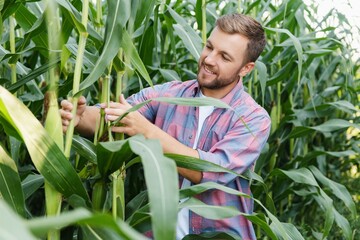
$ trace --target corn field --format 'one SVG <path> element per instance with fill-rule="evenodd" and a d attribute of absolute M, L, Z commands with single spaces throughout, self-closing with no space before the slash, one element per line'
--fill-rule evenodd
<path fill-rule="evenodd" d="M 322 19 L 317 18 L 315 5 L 306 5 L 302 0 L 190 0 L 186 1 L 174 0 L 92 0 L 0 0 L 1 19 L 0 74 L 0 239 L 147 239 L 144 233 L 151 230 L 157 240 L 175 239 L 176 219 L 178 210 L 185 207 L 206 218 L 220 219 L 243 215 L 254 223 L 257 239 L 360 239 L 360 190 L 360 119 L 359 98 L 360 59 L 355 58 L 356 51 L 347 39 L 360 29 L 350 28 L 346 17 L 333 9 Z M 253 72 L 244 79 L 246 89 L 270 114 L 272 121 L 271 135 L 254 169 L 241 176 L 250 180 L 253 197 L 215 183 L 200 184 L 179 190 L 176 166 L 202 171 L 227 172 L 228 170 L 201 160 L 174 154 L 163 154 L 159 142 L 140 136 L 127 137 L 109 132 L 109 124 L 101 118 L 94 138 L 81 137 L 72 127 L 63 135 L 58 103 L 63 99 L 70 99 L 75 103 L 82 94 L 90 105 L 118 100 L 121 93 L 128 96 L 146 87 L 174 80 L 184 81 L 196 78 L 198 60 L 202 48 L 218 17 L 229 12 L 239 12 L 253 17 L 263 24 L 267 38 L 267 45 Z M 195 195 L 214 188 L 233 194 L 255 199 L 255 212 L 247 215 L 231 208 L 210 206 L 196 200 Z M 183 239 L 240 239 L 228 233 L 216 232 L 197 235 L 188 235 Z M 178 99 L 160 99 L 175 104 L 202 105 L 201 101 L 185 102 Z M 339 19 L 337 25 L 329 25 L 329 18 Z M 188 201 L 179 204 L 179 197 L 189 197 Z M 219 102 L 214 101 L 213 105 L 223 107 Z M 346 39 L 339 32 L 347 35 Z"/>

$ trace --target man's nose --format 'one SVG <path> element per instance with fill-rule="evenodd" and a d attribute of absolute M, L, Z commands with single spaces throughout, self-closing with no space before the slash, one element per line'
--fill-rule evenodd
<path fill-rule="evenodd" d="M 208 53 L 204 59 L 205 64 L 210 65 L 214 65 L 216 61 L 216 56 L 213 51 L 209 53 Z"/>

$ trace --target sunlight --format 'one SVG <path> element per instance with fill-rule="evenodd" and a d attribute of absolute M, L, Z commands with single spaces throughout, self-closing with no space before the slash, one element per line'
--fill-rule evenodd
<path fill-rule="evenodd" d="M 339 36 L 343 36 L 345 41 L 355 50 L 355 54 L 352 56 L 355 61 L 360 57 L 360 6 L 357 0 L 304 0 L 305 5 L 311 5 L 313 2 L 318 7 L 317 12 L 314 13 L 320 18 L 325 16 L 333 9 L 337 12 L 344 15 L 348 21 L 349 25 L 345 25 L 343 21 L 345 29 L 337 29 L 336 31 Z M 338 21 L 338 17 L 334 17 L 331 14 L 326 20 L 327 24 L 332 26 L 337 27 L 339 23 Z"/>

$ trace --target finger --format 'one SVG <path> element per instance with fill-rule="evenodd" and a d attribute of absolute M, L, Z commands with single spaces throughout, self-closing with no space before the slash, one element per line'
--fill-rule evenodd
<path fill-rule="evenodd" d="M 116 102 L 112 102 L 112 101 L 108 103 L 102 103 L 101 102 L 100 107 L 105 109 L 108 108 L 121 108 L 122 104 Z"/>
<path fill-rule="evenodd" d="M 62 100 L 60 104 L 62 108 L 62 109 L 70 111 L 73 109 L 73 106 L 71 102 L 67 100 Z"/>
<path fill-rule="evenodd" d="M 66 111 L 62 109 L 60 109 L 60 114 L 62 119 L 68 120 L 72 120 L 73 116 L 72 118 L 72 113 L 68 111 Z"/>
<path fill-rule="evenodd" d="M 127 103 L 123 94 L 121 94 L 119 99 L 120 103 L 125 104 L 123 103 Z"/>
<path fill-rule="evenodd" d="M 114 126 L 111 128 L 112 132 L 123 133 L 127 134 L 128 130 L 129 129 L 125 126 Z"/>
<path fill-rule="evenodd" d="M 120 116 L 124 114 L 125 112 L 125 110 L 117 108 L 105 108 L 104 110 L 107 115 L 113 115 Z"/>
<path fill-rule="evenodd" d="M 120 117 L 116 115 L 110 115 L 106 114 L 105 117 L 107 121 L 114 121 L 118 119 Z"/>
<path fill-rule="evenodd" d="M 68 126 L 69 125 L 69 121 L 68 120 L 64 120 L 63 118 L 62 123 L 63 126 Z"/>
<path fill-rule="evenodd" d="M 80 96 L 78 100 L 78 105 L 82 105 L 86 104 L 86 98 L 84 96 Z"/>
<path fill-rule="evenodd" d="M 123 94 L 121 94 L 120 96 L 120 100 L 119 98 L 121 104 L 124 104 L 125 106 L 132 107 L 126 100 Z"/>

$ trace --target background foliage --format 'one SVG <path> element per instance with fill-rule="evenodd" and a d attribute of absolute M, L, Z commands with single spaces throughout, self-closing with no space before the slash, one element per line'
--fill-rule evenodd
<path fill-rule="evenodd" d="M 101 123 L 94 141 L 67 133 L 64 144 L 58 112 L 58 101 L 69 96 L 75 99 L 82 93 L 91 104 L 117 99 L 121 92 L 127 96 L 138 91 L 144 87 L 177 79 L 183 81 L 196 78 L 197 62 L 203 43 L 213 27 L 217 16 L 236 11 L 252 16 L 262 22 L 266 30 L 268 43 L 253 72 L 243 80 L 247 90 L 269 113 L 272 119 L 272 131 L 267 146 L 257 162 L 254 174 L 248 173 L 245 177 L 252 178 L 256 212 L 247 218 L 254 222 L 258 239 L 356 239 L 360 237 L 360 221 L 357 213 L 360 209 L 359 176 L 359 59 L 354 58 L 355 50 L 337 32 L 347 29 L 347 18 L 333 10 L 328 14 L 339 19 L 338 26 L 329 25 L 327 18 L 316 19 L 316 7 L 306 5 L 299 0 L 268 1 L 264 0 L 244 1 L 238 0 L 179 1 L 131 0 L 90 2 L 77 0 L 32 1 L 0 0 L 1 22 L 0 70 L 1 74 L 0 105 L 0 177 L 0 212 L 0 235 L 24 239 L 46 236 L 50 239 L 139 239 L 146 238 L 138 233 L 152 229 L 156 239 L 168 239 L 173 236 L 177 209 L 179 196 L 190 196 L 187 207 L 206 217 L 223 218 L 240 214 L 233 210 L 203 206 L 192 198 L 194 194 L 214 187 L 226 191 L 232 191 L 217 185 L 192 186 L 192 191 L 178 191 L 175 164 L 188 168 L 212 171 L 227 171 L 217 166 L 179 156 L 163 155 L 158 143 L 138 136 L 126 139 L 109 134 L 109 141 L 104 141 L 108 125 Z M 236 236 L 214 234 L 213 238 L 236 239 Z M 179 104 L 199 105 L 205 103 L 193 102 L 187 103 L 174 101 Z M 188 239 L 199 239 L 201 236 L 188 236 Z M 353 31 L 347 31 L 346 35 L 351 38 Z"/>

